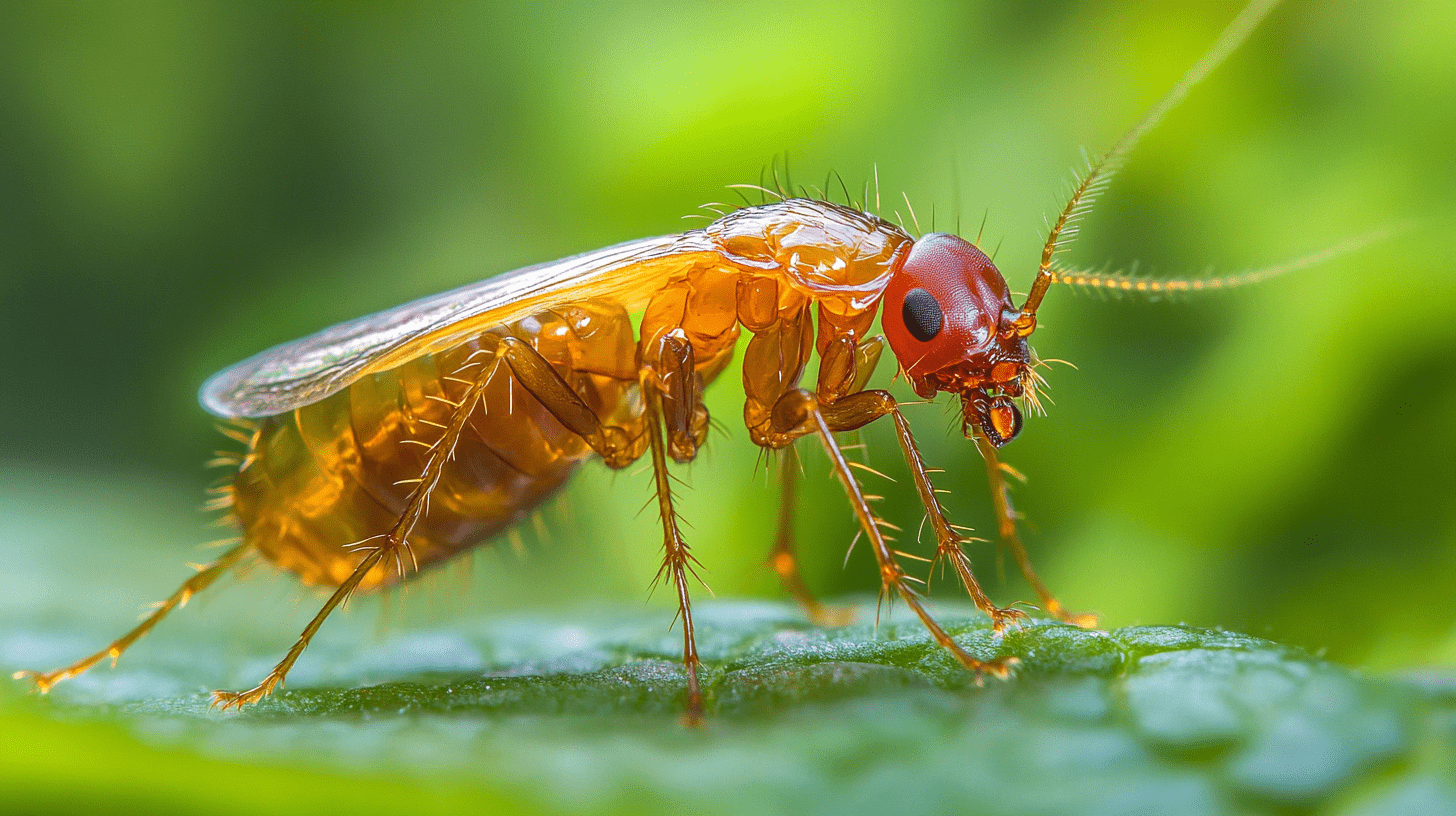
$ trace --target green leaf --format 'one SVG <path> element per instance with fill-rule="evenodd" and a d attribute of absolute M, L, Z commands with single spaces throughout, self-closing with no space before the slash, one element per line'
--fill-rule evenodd
<path fill-rule="evenodd" d="M 398 812 L 423 806 L 610 812 L 857 812 L 1098 813 L 1456 813 L 1456 682 L 1372 678 L 1257 638 L 1175 625 L 1090 632 L 1042 620 L 999 639 L 976 616 L 945 614 L 953 634 L 977 657 L 1017 656 L 1016 676 L 979 685 L 901 609 L 876 628 L 872 605 L 860 609 L 861 624 L 828 630 L 805 624 L 795 609 L 778 603 L 710 602 L 696 616 L 710 719 L 701 730 L 679 725 L 685 688 L 680 636 L 656 610 L 613 610 L 572 618 L 471 619 L 362 646 L 346 637 L 359 621 L 331 625 L 300 666 L 294 685 L 240 714 L 212 711 L 204 692 L 149 696 L 147 685 L 184 689 L 267 670 L 266 653 L 222 673 L 206 647 L 142 667 L 134 659 L 112 674 L 101 668 L 45 697 L 0 696 L 0 727 L 5 728 L 0 801 L 40 804 L 48 792 L 90 790 L 98 797 L 183 810 Z"/>

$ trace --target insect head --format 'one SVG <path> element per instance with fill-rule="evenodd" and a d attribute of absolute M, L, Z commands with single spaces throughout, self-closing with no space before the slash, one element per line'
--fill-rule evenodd
<path fill-rule="evenodd" d="M 984 252 L 958 236 L 932 232 L 915 241 L 899 269 L 891 277 L 883 295 L 882 324 L 889 343 L 916 393 L 928 399 L 943 390 L 961 397 L 963 431 L 969 439 L 977 428 L 998 448 L 1016 437 L 1022 427 L 1022 414 L 1012 399 L 1028 396 L 1033 384 L 1030 349 L 1026 339 L 1036 324 L 1013 305 L 1005 279 Z"/>

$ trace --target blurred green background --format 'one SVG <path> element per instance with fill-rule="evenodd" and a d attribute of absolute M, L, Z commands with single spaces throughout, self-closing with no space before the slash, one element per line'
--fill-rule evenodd
<path fill-rule="evenodd" d="M 855 189 L 877 169 L 888 210 L 904 191 L 925 224 L 984 237 L 1014 289 L 1024 290 L 1081 153 L 1108 147 L 1201 55 L 1241 6 L 1236 2 L 867 3 L 550 5 L 158 2 L 6 5 L 0 16 L 0 544 L 4 665 L 62 657 L 125 626 L 137 604 L 169 592 L 211 532 L 194 508 L 209 477 L 199 466 L 221 442 L 194 396 L 207 374 L 259 350 L 358 315 L 531 263 L 700 223 L 680 219 L 786 156 L 797 184 L 838 171 Z M 1108 625 L 1181 622 L 1243 630 L 1377 670 L 1456 665 L 1456 269 L 1447 251 L 1456 178 L 1456 6 L 1442 0 L 1387 2 L 1288 2 L 1140 146 L 1065 258 L 1080 265 L 1130 264 L 1157 274 L 1233 271 L 1296 257 L 1370 229 L 1420 219 L 1416 228 L 1352 257 L 1241 292 L 1176 303 L 1143 303 L 1054 290 L 1035 341 L 1041 355 L 1075 363 L 1051 372 L 1053 405 L 1003 455 L 1031 479 L 1015 493 L 1034 559 L 1070 608 L 1099 611 Z M 640 601 L 661 557 L 645 473 L 609 474 L 594 464 L 543 514 L 548 536 L 529 535 L 526 559 L 503 551 L 476 557 L 468 582 L 436 577 L 393 604 L 396 618 Z M 736 367 L 710 390 L 710 407 L 728 429 L 689 470 L 680 506 L 718 596 L 778 596 L 765 564 L 776 494 L 742 429 Z M 855 524 L 821 456 L 809 452 L 798 520 L 810 584 L 826 596 L 873 592 L 877 575 L 863 547 L 841 567 Z M 907 409 L 959 522 L 992 530 L 982 465 L 941 405 Z M 221 591 L 270 603 L 254 626 L 281 649 L 313 604 L 284 577 L 258 576 Z M 1033 596 L 988 544 L 976 550 L 978 568 L 1002 603 Z M 921 518 L 907 481 L 885 487 L 887 518 L 913 531 Z M 870 463 L 894 476 L 904 473 L 887 427 L 866 432 Z M 62 651 L 41 634 L 47 626 L 84 633 Z"/>
<path fill-rule="evenodd" d="M 797 182 L 817 183 L 832 169 L 857 186 L 878 168 L 887 206 L 904 191 L 924 219 L 983 238 L 1014 287 L 1023 291 L 1081 150 L 1102 151 L 1203 52 L 1240 4 L 1184 3 L 915 4 L 905 8 L 639 4 L 607 12 L 591 4 L 521 8 L 331 3 L 13 5 L 0 28 L 0 367 L 0 460 L 13 482 L 64 494 L 81 477 L 112 493 L 143 481 L 165 490 L 170 512 L 186 520 L 207 477 L 198 465 L 220 442 L 194 396 L 207 374 L 258 350 L 357 315 L 533 262 L 700 223 L 679 219 L 786 154 Z M 1336 263 L 1230 295 L 1152 305 L 1055 290 L 1035 342 L 1042 355 L 1074 362 L 1051 373 L 1053 407 L 1003 453 L 1031 479 L 1015 492 L 1035 559 L 1071 607 L 1100 611 L 1108 624 L 1181 621 L 1243 629 L 1376 667 L 1456 663 L 1456 501 L 1456 278 L 1442 239 L 1456 181 L 1456 14 L 1448 3 L 1289 3 L 1151 136 L 1092 216 L 1067 260 L 1171 273 L 1240 269 L 1291 258 L 1372 228 L 1425 217 L 1427 227 Z M 644 478 L 592 468 L 544 516 L 552 536 L 523 561 L 482 559 L 471 594 L 492 608 L 642 594 L 660 556 Z M 728 596 L 777 592 L 763 566 L 774 496 L 742 429 L 736 368 L 711 390 L 711 409 L 729 429 L 690 470 L 684 512 L 715 592 Z M 826 595 L 873 590 L 876 575 L 863 551 L 840 567 L 855 525 L 821 457 L 811 452 L 799 522 L 812 584 Z M 989 531 L 989 503 L 977 455 L 940 406 L 908 409 L 960 521 Z M 80 540 L 40 553 L 32 541 L 1 541 L 8 558 L 67 561 L 111 544 Z M 144 571 L 113 588 L 118 601 L 151 597 L 176 574 Z M 889 489 L 888 517 L 913 530 L 920 517 L 905 483 Z M 880 427 L 866 434 L 874 466 L 901 474 L 892 439 Z M 993 546 L 977 556 L 1002 601 L 1031 597 L 1019 579 L 998 583 Z M 153 542 L 174 562 L 210 533 Z"/>

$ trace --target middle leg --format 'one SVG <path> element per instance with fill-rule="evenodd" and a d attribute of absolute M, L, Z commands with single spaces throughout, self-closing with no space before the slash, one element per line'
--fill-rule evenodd
<path fill-rule="evenodd" d="M 674 505 L 668 461 L 669 453 L 682 462 L 696 453 L 694 437 L 687 428 L 699 402 L 693 383 L 696 377 L 692 347 L 679 338 L 669 335 L 648 344 L 650 353 L 645 354 L 640 379 L 658 508 L 664 534 L 664 557 L 654 582 L 666 580 L 673 588 L 677 596 L 683 635 L 683 661 L 687 675 L 687 698 L 684 724 L 691 726 L 701 725 L 704 709 L 698 673 L 700 662 L 696 646 L 688 578 L 697 578 L 694 566 L 701 566 L 691 554 L 679 527 Z"/>
<path fill-rule="evenodd" d="M 683 661 L 688 675 L 688 695 L 685 722 L 693 726 L 702 722 L 703 707 L 688 580 L 696 563 L 679 528 L 673 502 L 668 457 L 681 462 L 692 460 L 706 431 L 707 415 L 700 398 L 701 379 L 696 370 L 694 350 L 678 333 L 666 332 L 642 344 L 642 363 L 637 376 L 644 404 L 642 433 L 636 437 L 623 428 L 604 424 L 545 359 L 529 344 L 510 337 L 502 339 L 500 354 L 520 383 L 567 427 L 586 441 L 611 468 L 622 468 L 643 453 L 643 437 L 650 452 L 655 481 L 655 494 L 664 531 L 664 559 L 657 578 L 669 580 L 677 593 L 684 637 Z"/>

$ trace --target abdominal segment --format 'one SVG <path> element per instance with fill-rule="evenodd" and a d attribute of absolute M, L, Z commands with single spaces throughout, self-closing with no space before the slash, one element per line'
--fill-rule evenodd
<path fill-rule="evenodd" d="M 619 424 L 631 424 L 636 383 L 629 323 L 621 308 L 590 304 L 555 314 L 523 320 L 441 353 L 423 356 L 392 370 L 365 377 L 327 399 L 262 420 L 234 486 L 234 508 L 248 544 L 269 561 L 300 576 L 304 583 L 331 586 L 343 583 L 361 560 L 357 548 L 388 534 L 404 510 L 430 455 L 429 445 L 439 439 L 470 384 L 482 376 L 490 379 L 430 497 L 427 511 L 408 538 L 410 556 L 371 571 L 359 587 L 366 590 L 390 584 L 484 542 L 519 521 L 562 486 L 591 449 L 511 378 L 509 367 L 496 364 L 495 345 L 508 333 L 534 343 L 573 389 L 604 417 Z M 580 354 L 579 336 L 600 330 L 603 322 L 627 324 L 627 343 L 605 356 Z"/>

